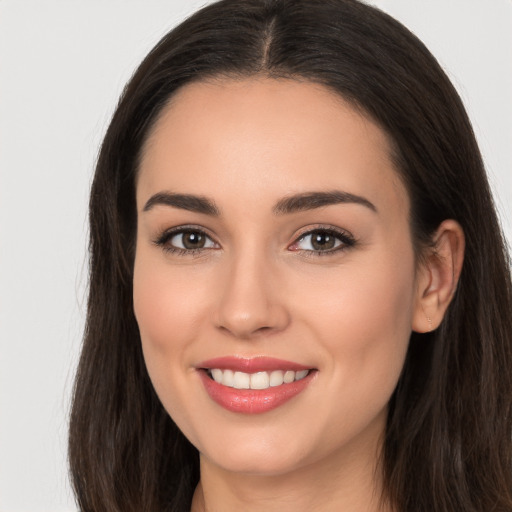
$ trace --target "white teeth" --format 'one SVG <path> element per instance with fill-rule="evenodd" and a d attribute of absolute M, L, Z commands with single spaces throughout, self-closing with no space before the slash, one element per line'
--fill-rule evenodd
<path fill-rule="evenodd" d="M 237 389 L 248 389 L 261 390 L 290 383 L 304 378 L 309 374 L 309 370 L 301 370 L 296 372 L 291 370 L 285 371 L 278 370 L 270 372 L 259 372 L 251 374 L 243 372 L 237 371 L 217 369 L 210 369 L 209 372 L 214 381 L 225 386 Z"/>
<path fill-rule="evenodd" d="M 284 375 L 283 371 L 278 370 L 276 371 L 271 372 L 269 381 L 269 385 L 272 387 L 278 386 L 283 384 L 284 380 L 283 379 Z"/>
<path fill-rule="evenodd" d="M 297 371 L 295 376 L 295 380 L 300 380 L 307 376 L 307 375 L 309 371 L 307 370 L 300 370 L 302 371 Z"/>
<path fill-rule="evenodd" d="M 214 380 L 218 383 L 222 383 L 222 381 L 223 371 L 219 369 L 212 369 L 211 371 L 211 375 L 213 379 Z"/>
<path fill-rule="evenodd" d="M 250 388 L 253 389 L 267 389 L 269 386 L 269 374 L 266 372 L 257 372 L 259 373 L 252 374 L 250 378 Z"/>
<path fill-rule="evenodd" d="M 234 381 L 234 372 L 231 370 L 224 370 L 223 373 L 222 380 L 222 384 L 229 387 L 233 387 Z"/>
<path fill-rule="evenodd" d="M 294 381 L 295 379 L 295 372 L 289 370 L 284 373 L 284 383 L 290 383 Z"/>
<path fill-rule="evenodd" d="M 250 387 L 250 381 L 251 379 L 249 374 L 237 371 L 234 375 L 234 380 L 233 387 L 237 389 L 249 389 Z"/>

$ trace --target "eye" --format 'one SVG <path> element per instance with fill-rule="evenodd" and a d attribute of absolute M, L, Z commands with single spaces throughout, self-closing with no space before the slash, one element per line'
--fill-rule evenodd
<path fill-rule="evenodd" d="M 296 251 L 304 251 L 320 253 L 331 253 L 351 247 L 355 245 L 355 240 L 352 235 L 351 235 L 346 232 L 330 229 L 315 229 L 304 234 L 288 249 Z"/>
<path fill-rule="evenodd" d="M 203 233 L 199 231 L 183 231 L 183 232 L 175 234 L 171 236 L 168 242 L 173 246 L 181 249 L 194 250 L 194 249 L 211 248 L 215 246 L 215 244 L 208 236 Z"/>
<path fill-rule="evenodd" d="M 206 249 L 213 249 L 219 247 L 203 230 L 192 228 L 176 228 L 164 232 L 155 242 L 156 245 L 161 246 L 167 251 L 173 253 L 184 254 L 194 253 Z"/>

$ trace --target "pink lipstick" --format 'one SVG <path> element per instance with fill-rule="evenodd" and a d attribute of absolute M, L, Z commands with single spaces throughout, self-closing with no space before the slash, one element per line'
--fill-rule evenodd
<path fill-rule="evenodd" d="M 266 357 L 243 358 L 230 356 L 204 361 L 196 366 L 206 391 L 212 400 L 229 411 L 248 414 L 253 414 L 266 412 L 280 406 L 299 394 L 309 385 L 316 373 L 316 369 L 288 361 Z"/>

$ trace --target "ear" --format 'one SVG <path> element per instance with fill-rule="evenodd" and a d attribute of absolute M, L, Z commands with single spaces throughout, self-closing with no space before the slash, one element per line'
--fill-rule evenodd
<path fill-rule="evenodd" d="M 463 230 L 459 223 L 454 220 L 445 220 L 440 224 L 433 238 L 434 245 L 427 253 L 417 272 L 416 302 L 414 310 L 412 327 L 415 332 L 428 332 L 437 328 L 440 324 L 456 290 L 464 258 L 465 239 Z"/>

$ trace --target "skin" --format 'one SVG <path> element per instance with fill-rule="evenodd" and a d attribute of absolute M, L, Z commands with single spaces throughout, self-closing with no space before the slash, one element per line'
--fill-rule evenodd
<path fill-rule="evenodd" d="M 191 84 L 179 91 L 162 113 L 144 149 L 137 186 L 138 229 L 134 276 L 134 304 L 147 368 L 160 400 L 175 422 L 200 452 L 201 480 L 193 500 L 193 511 L 291 511 L 302 510 L 367 512 L 390 510 L 379 500 L 382 490 L 378 460 L 384 432 L 388 402 L 399 378 L 412 329 L 422 332 L 438 327 L 454 291 L 461 266 L 464 245 L 463 232 L 455 221 L 444 221 L 436 234 L 437 251 L 416 262 L 409 226 L 409 197 L 390 159 L 390 144 L 383 130 L 336 95 L 318 85 L 305 82 L 254 78 L 236 81 L 227 79 Z M 227 411 L 209 399 L 195 367 L 206 359 L 227 355 L 244 357 L 267 356 L 293 361 L 318 370 L 306 390 L 276 409 L 255 416 Z M 362 197 L 376 207 L 350 202 L 276 215 L 273 205 L 289 195 L 340 190 Z M 218 217 L 161 204 L 144 208 L 151 196 L 165 192 L 207 196 L 219 209 Z M 208 234 L 208 245 L 197 252 L 173 253 L 166 250 L 183 239 L 178 234 L 163 246 L 155 243 L 166 229 L 192 225 Z M 350 235 L 356 243 L 320 255 L 302 236 L 311 229 L 334 229 Z"/>

